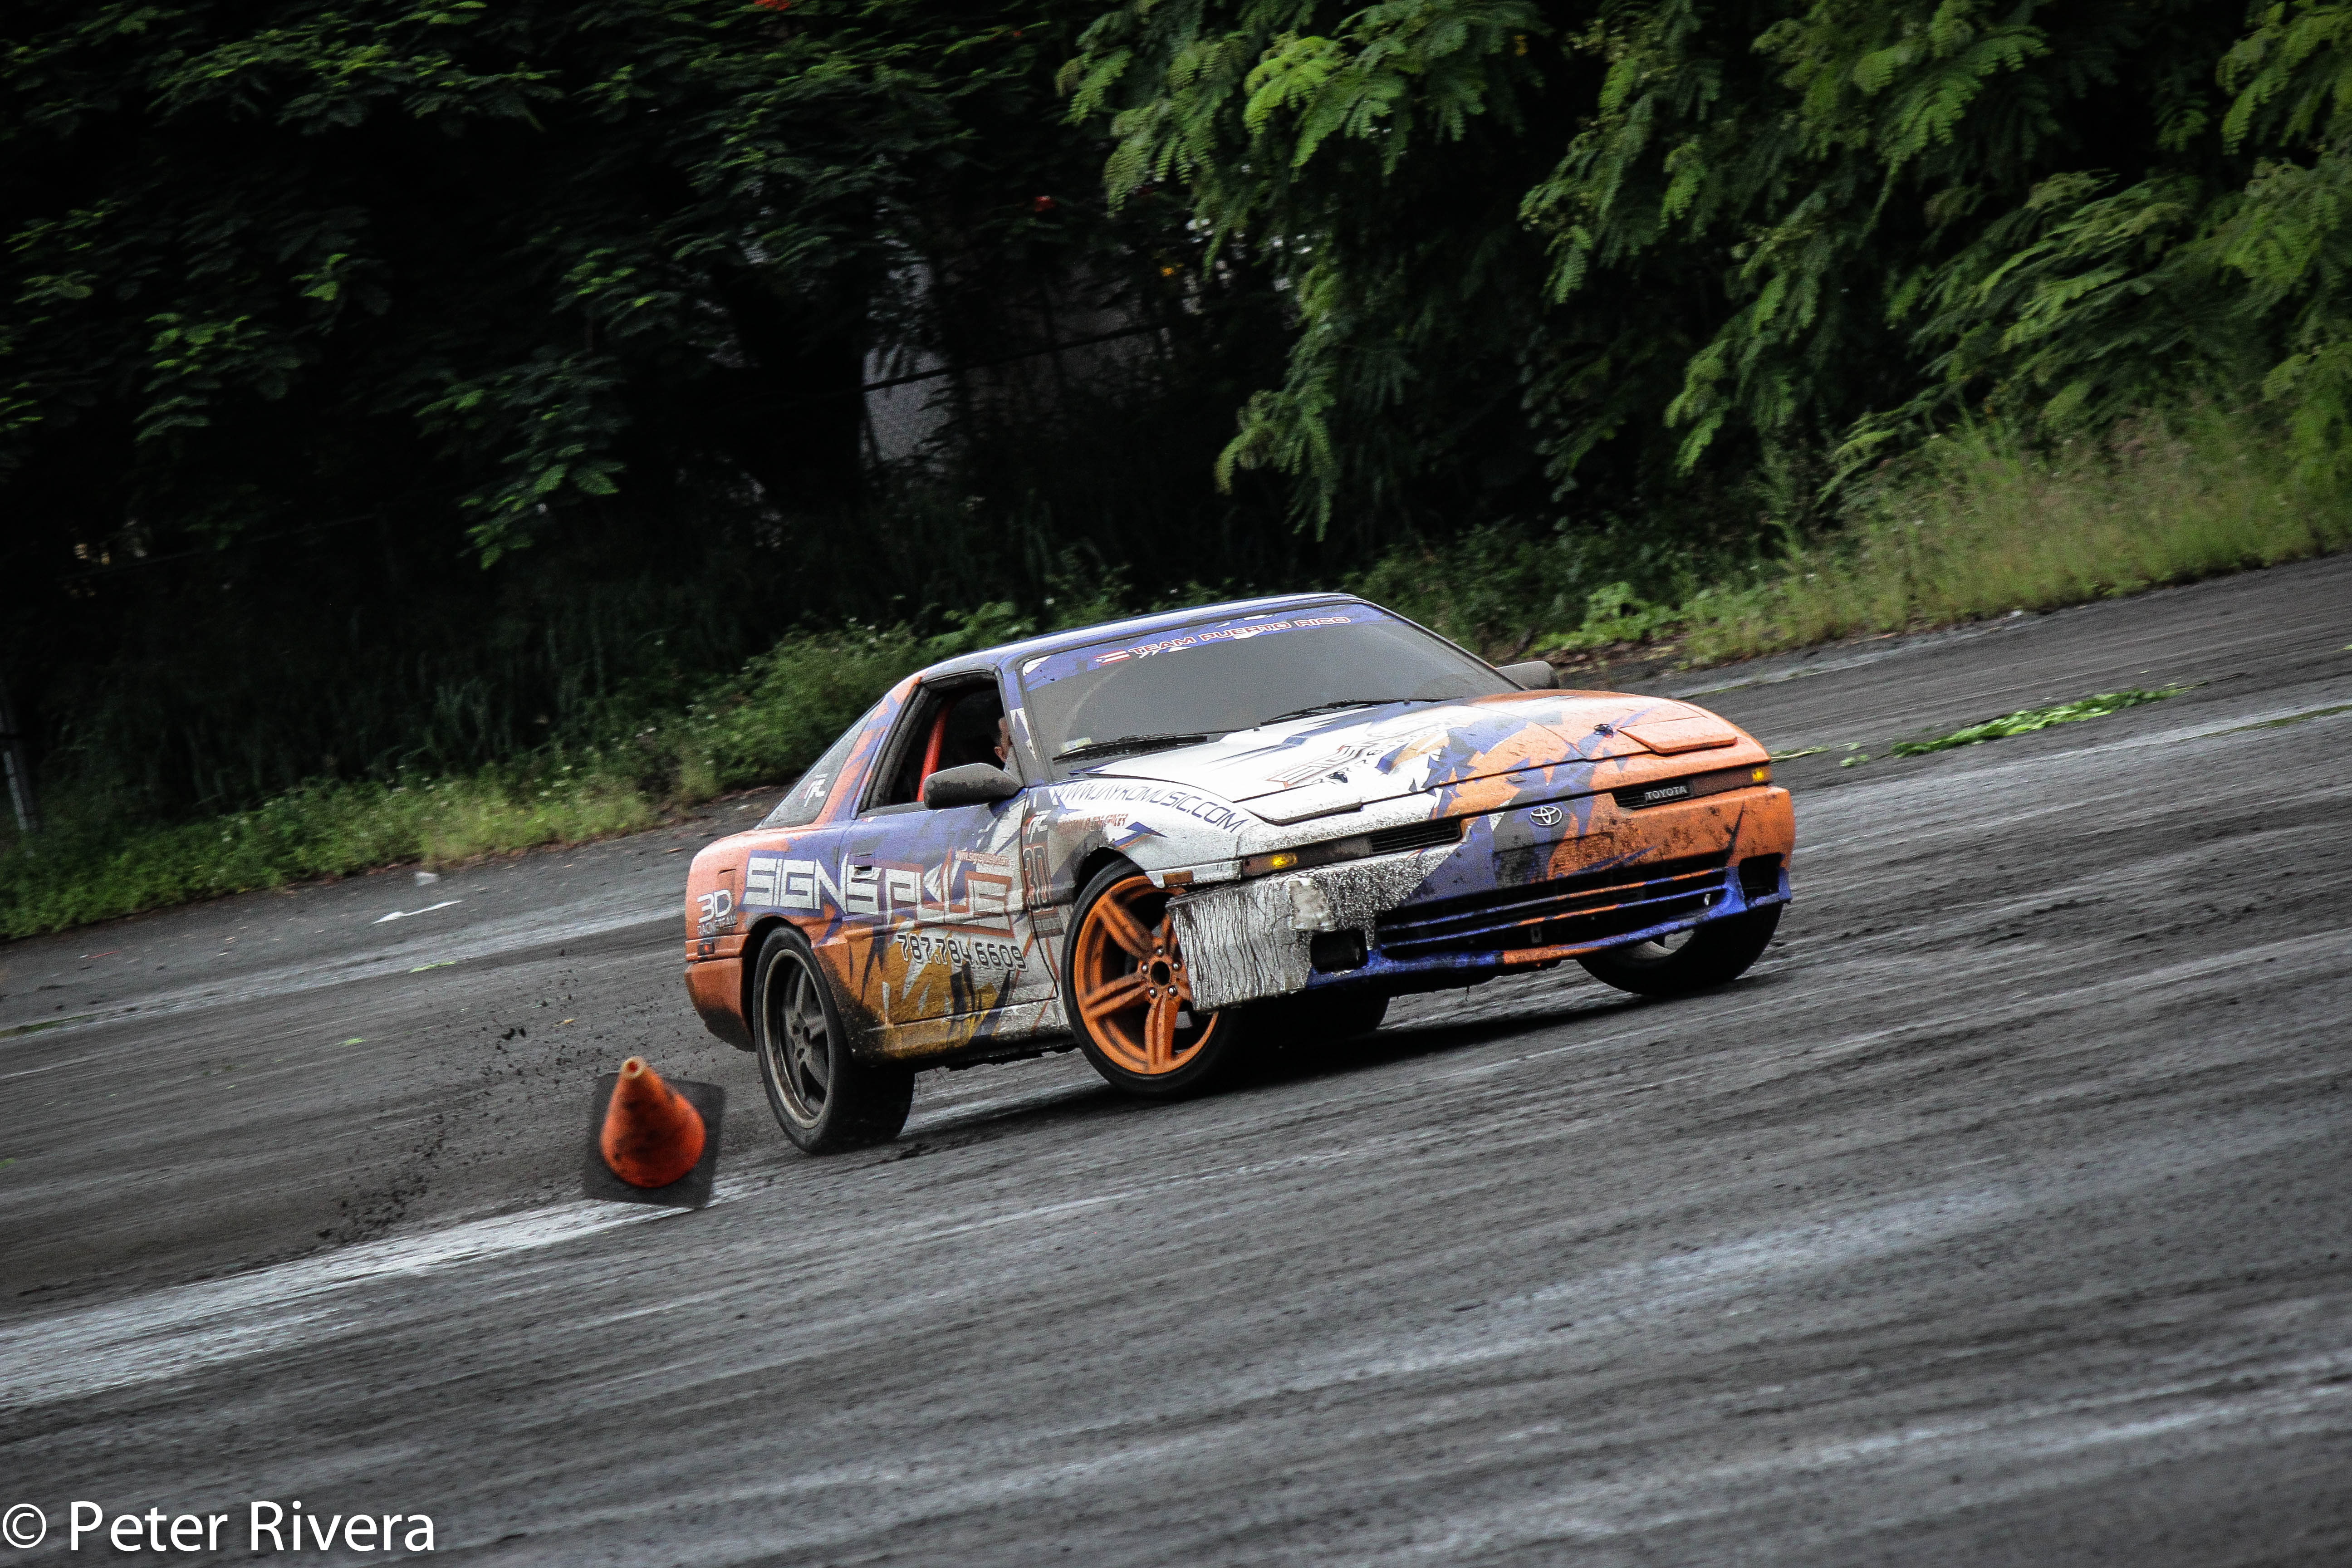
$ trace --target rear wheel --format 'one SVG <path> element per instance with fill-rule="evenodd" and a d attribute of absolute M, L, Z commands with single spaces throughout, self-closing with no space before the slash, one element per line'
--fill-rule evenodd
<path fill-rule="evenodd" d="M 1662 941 L 1645 942 L 1582 956 L 1578 960 L 1590 973 L 1615 987 L 1642 995 L 1680 996 L 1725 984 L 1741 975 L 1762 953 L 1776 929 L 1784 905 L 1776 904 L 1746 913 L 1707 922 Z"/>
<path fill-rule="evenodd" d="M 909 1113 L 914 1079 L 909 1072 L 859 1059 L 852 1053 L 821 965 L 805 939 L 787 926 L 770 936 L 756 960 L 753 1007 L 755 1046 L 764 1088 L 775 1116 L 788 1137 L 807 1153 L 823 1154 L 887 1142 L 898 1135 Z"/>
<path fill-rule="evenodd" d="M 1226 1077 L 1239 1053 L 1238 1020 L 1192 1010 L 1191 983 L 1168 906 L 1171 895 L 1122 862 L 1100 871 L 1082 893 L 1065 964 L 1066 998 L 1075 1032 L 1091 1065 L 1114 1086 L 1144 1097 L 1171 1099 L 1201 1091 Z"/>

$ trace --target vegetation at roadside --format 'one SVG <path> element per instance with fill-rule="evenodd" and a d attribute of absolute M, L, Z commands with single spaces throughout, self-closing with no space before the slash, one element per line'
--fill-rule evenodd
<path fill-rule="evenodd" d="M 2289 439 L 2259 412 L 2195 408 L 2125 422 L 2101 437 L 2039 446 L 1998 425 L 1962 427 L 1936 438 L 1849 493 L 1838 516 L 1810 530 L 1790 526 L 1747 551 L 1682 554 L 1651 563 L 1643 583 L 1594 580 L 1621 563 L 1579 534 L 1485 531 L 1440 549 L 1396 554 L 1357 579 L 1355 586 L 1465 642 L 1497 654 L 1642 652 L 1687 664 L 1720 662 L 1857 636 L 1952 625 L 2018 610 L 2038 611 L 2327 552 L 2352 544 L 2352 485 L 2299 462 Z"/>
<path fill-rule="evenodd" d="M 576 841 L 651 826 L 658 818 L 654 805 L 643 793 L 592 759 L 561 763 L 548 758 L 540 765 L 486 770 L 478 775 L 383 784 L 371 781 L 320 783 L 276 797 L 251 810 L 177 825 L 64 816 L 34 841 L 15 843 L 0 855 L 0 935 L 20 937 L 200 899 L 411 861 L 446 863 L 543 843 Z"/>
<path fill-rule="evenodd" d="M 1317 546 L 1214 489 L 1210 468 L 1239 386 L 1272 373 L 1283 343 L 1282 303 L 1260 270 L 1228 259 L 1208 276 L 1181 201 L 1102 202 L 1100 137 L 1067 125 L 1053 77 L 1096 12 L 1083 0 L 1008 9 L 998 0 L 629 0 L 417 7 L 399 0 L 183 0 L 136 7 L 23 0 L 0 21 L 0 670 L 51 795 L 103 798 L 125 820 L 174 821 L 250 808 L 316 777 L 386 784 L 600 746 L 645 716 L 670 713 L 788 633 L 824 635 L 852 621 L 941 630 L 950 612 L 1014 597 L 1038 614 L 1066 575 L 1261 574 L 1318 570 Z"/>
<path fill-rule="evenodd" d="M 2319 554 L 2352 544 L 2352 492 L 2331 470 L 2315 473 L 2259 420 L 2195 411 L 2170 420 L 2153 416 L 2122 426 L 2106 437 L 2039 449 L 1992 430 L 1967 431 L 1930 443 L 1900 482 L 1857 497 L 1847 526 L 1801 545 L 1753 586 L 1735 587 L 1693 604 L 1687 655 L 1707 663 L 1850 636 L 1959 623 L 2014 609 L 2038 611 Z"/>
<path fill-rule="evenodd" d="M 1890 754 L 1896 757 L 1920 756 L 2044 730 L 2055 726 L 2095 719 L 2177 696 L 2191 688 L 2178 686 L 2158 689 L 2137 689 L 2098 694 L 2074 701 L 2014 711 L 1922 742 L 1897 742 L 1890 748 Z"/>

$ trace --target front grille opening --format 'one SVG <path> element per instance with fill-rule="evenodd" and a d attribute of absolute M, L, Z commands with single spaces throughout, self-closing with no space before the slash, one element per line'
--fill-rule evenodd
<path fill-rule="evenodd" d="M 1407 960 L 1449 953 L 1480 953 L 1600 942 L 1673 921 L 1697 917 L 1724 900 L 1728 852 L 1614 867 L 1542 882 L 1403 906 L 1377 917 L 1374 929 L 1380 950 L 1389 959 Z"/>
<path fill-rule="evenodd" d="M 1368 835 L 1370 854 L 1378 855 L 1458 843 L 1463 837 L 1465 819 L 1457 817 L 1442 819 L 1377 831 Z"/>
<path fill-rule="evenodd" d="M 1748 857 L 1739 863 L 1738 873 L 1742 893 L 1749 900 L 1771 896 L 1779 892 L 1783 858 L 1778 854 Z"/>
<path fill-rule="evenodd" d="M 1357 929 L 1317 933 L 1310 939 L 1309 954 L 1311 964 L 1318 972 L 1344 972 L 1362 968 L 1369 957 L 1364 933 Z"/>

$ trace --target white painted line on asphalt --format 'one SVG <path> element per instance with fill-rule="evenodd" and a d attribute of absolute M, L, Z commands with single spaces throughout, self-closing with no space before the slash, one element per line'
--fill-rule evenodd
<path fill-rule="evenodd" d="M 452 899 L 413 911 L 404 911 L 396 910 L 379 918 L 371 923 L 381 924 L 398 920 L 415 917 L 457 905 L 465 900 Z"/>
<path fill-rule="evenodd" d="M 0 1075 L 0 1081 L 5 1081 L 69 1067 L 82 1066 L 100 1061 L 119 1062 L 121 1053 L 114 1051 L 104 1051 L 29 1068 L 21 1069 Z"/>
<path fill-rule="evenodd" d="M 71 1310 L 0 1330 L 0 1409 L 19 1409 L 190 1373 L 216 1364 L 284 1349 L 342 1325 L 350 1291 L 394 1279 L 421 1277 L 690 1211 L 583 1201 L 478 1220 L 423 1235 L 361 1244 L 220 1279 L 164 1289 L 115 1302 Z"/>
<path fill-rule="evenodd" d="M 2341 961 L 2347 942 L 2343 933 L 2331 931 L 2275 941 L 2117 975 L 2063 991 L 2038 994 L 2005 1007 L 1973 1009 L 1968 1018 L 1975 1027 L 1989 1028 L 2003 1022 L 2045 1017 L 2081 1007 L 2142 1000 L 2157 988 L 2207 979 L 2224 973 L 2283 960 Z M 1426 1076 L 1429 1082 L 1496 1073 L 1559 1055 L 1587 1053 L 1656 1034 L 1659 1024 L 1653 1024 L 1482 1061 Z M 1813 1066 L 1893 1038 L 1949 1027 L 1950 1018 L 1931 1016 L 1820 1041 L 1799 1053 Z M 1709 1027 L 1717 1028 L 1747 1014 L 1786 1007 L 1782 998 L 1770 994 L 1746 1005 L 1715 1005 L 1708 1014 Z M 1999 967 L 2000 959 L 1982 959 L 1974 967 L 1989 970 Z M 1948 975 L 1956 962 L 1947 960 Z"/>

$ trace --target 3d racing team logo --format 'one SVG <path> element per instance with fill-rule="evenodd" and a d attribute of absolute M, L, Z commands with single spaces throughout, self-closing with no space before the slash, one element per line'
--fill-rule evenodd
<path fill-rule="evenodd" d="M 737 922 L 733 910 L 733 895 L 730 889 L 720 889 L 699 895 L 700 917 L 698 923 L 698 936 L 708 937 L 731 931 Z"/>

